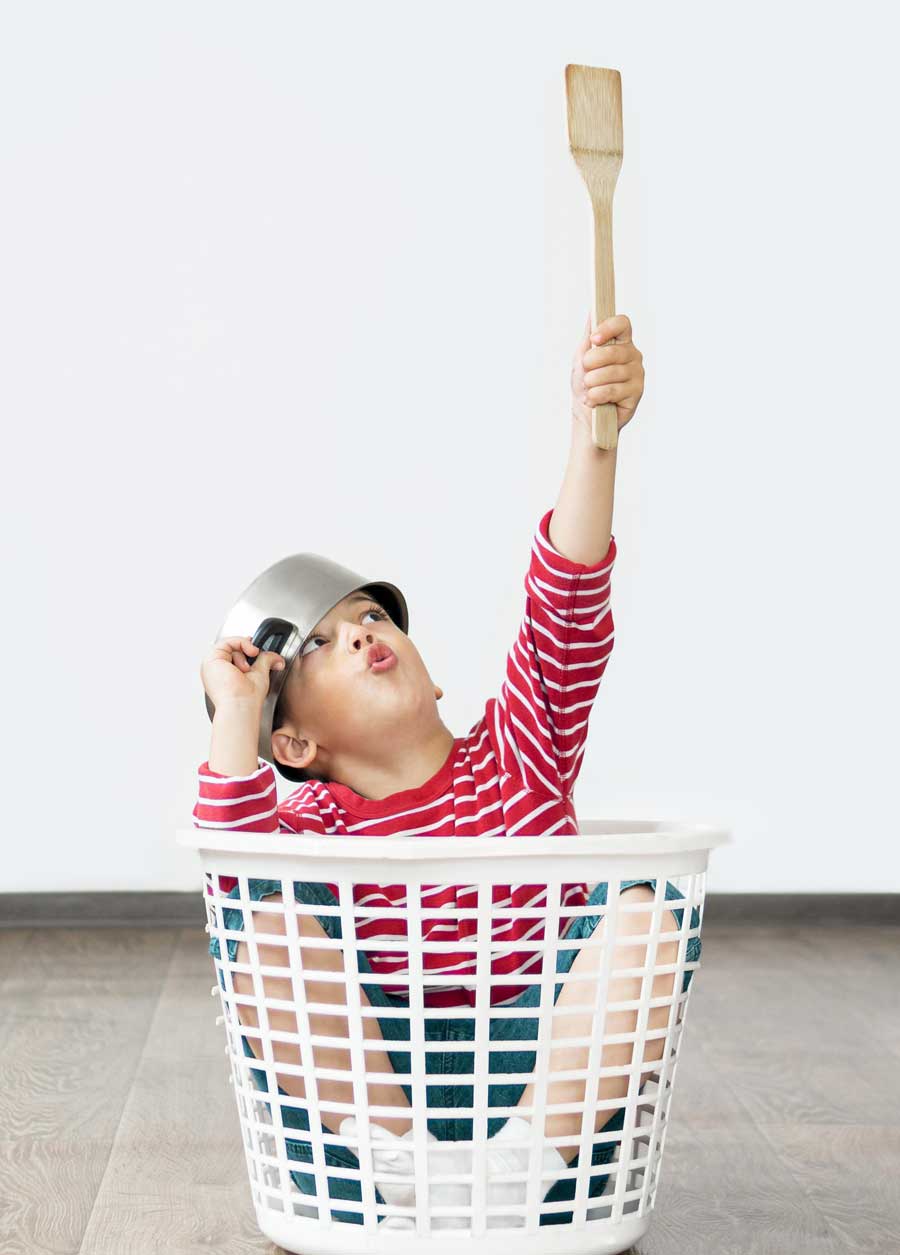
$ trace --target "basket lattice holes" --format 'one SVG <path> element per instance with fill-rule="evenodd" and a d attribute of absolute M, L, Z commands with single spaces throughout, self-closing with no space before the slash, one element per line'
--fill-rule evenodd
<path fill-rule="evenodd" d="M 512 907 L 509 886 L 473 884 L 449 906 L 436 904 L 444 887 L 426 883 L 405 885 L 405 906 L 346 881 L 332 884 L 239 879 L 239 896 L 208 898 L 209 928 L 220 941 L 219 988 L 250 1179 L 258 1206 L 328 1223 L 431 1230 L 580 1225 L 643 1212 L 652 1205 L 689 990 L 682 987 L 698 963 L 685 960 L 702 891 L 702 872 L 668 881 L 689 911 L 670 912 L 663 880 L 624 900 L 609 883 L 607 905 L 576 906 L 567 884 L 515 886 Z M 467 990 L 464 1006 L 441 1005 L 449 990 Z M 388 1127 L 399 1119 L 413 1124 L 403 1136 Z M 492 1138 L 509 1122 L 503 1148 Z"/>

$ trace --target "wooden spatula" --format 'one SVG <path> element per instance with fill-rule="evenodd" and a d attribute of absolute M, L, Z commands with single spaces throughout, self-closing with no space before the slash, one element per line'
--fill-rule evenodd
<path fill-rule="evenodd" d="M 613 195 L 622 160 L 621 74 L 616 70 L 569 63 L 565 70 L 569 148 L 590 194 L 594 223 L 591 275 L 592 305 L 591 330 L 595 330 L 599 323 L 615 313 L 614 275 L 612 241 L 612 207 Z M 605 404 L 592 408 L 592 437 L 595 447 L 614 450 L 617 446 L 617 421 L 615 404 Z"/>

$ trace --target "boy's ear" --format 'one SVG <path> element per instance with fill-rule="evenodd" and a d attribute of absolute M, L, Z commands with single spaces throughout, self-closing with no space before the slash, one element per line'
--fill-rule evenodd
<path fill-rule="evenodd" d="M 310 769 L 317 755 L 317 744 L 314 740 L 308 739 L 298 740 L 286 732 L 278 731 L 272 734 L 272 746 L 274 754 L 283 765 L 304 770 Z"/>

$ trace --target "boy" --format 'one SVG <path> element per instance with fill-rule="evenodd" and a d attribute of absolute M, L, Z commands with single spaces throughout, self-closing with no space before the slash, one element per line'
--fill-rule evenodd
<path fill-rule="evenodd" d="M 586 744 L 588 715 L 614 644 L 609 581 L 617 550 L 611 527 L 617 451 L 598 450 L 591 439 L 591 406 L 615 402 L 620 432 L 632 417 L 643 391 L 642 355 L 632 343 L 630 319 L 617 314 L 590 333 L 590 317 L 572 365 L 571 453 L 556 507 L 539 519 L 525 580 L 526 608 L 498 698 L 488 699 L 483 715 L 465 737 L 454 737 L 437 712 L 441 692 L 414 645 L 377 600 L 354 592 L 337 603 L 307 637 L 280 694 L 271 740 L 274 763 L 312 773 L 286 801 L 278 803 L 272 766 L 257 754 L 261 707 L 268 690 L 270 668 L 285 666 L 278 653 L 260 652 L 245 636 L 220 640 L 200 671 L 215 711 L 209 758 L 200 768 L 195 824 L 227 829 L 314 834 L 446 836 L 578 833 L 572 793 Z M 425 952 L 425 972 L 459 974 L 459 985 L 424 985 L 426 1007 L 475 1006 L 474 952 L 463 944 L 474 936 L 475 920 L 448 924 L 427 916 L 423 935 L 462 943 L 458 952 Z M 396 1108 L 397 1115 L 371 1123 L 376 1171 L 412 1172 L 410 1092 L 405 1084 L 369 1083 L 370 1103 Z M 496 1183 L 496 1174 L 527 1167 L 527 1153 L 508 1144 L 529 1139 L 525 1116 L 488 1121 L 487 1203 L 525 1201 L 525 1183 Z M 511 885 L 496 889 L 493 936 L 504 941 L 542 936 L 545 886 Z M 534 1007 L 541 991 L 526 978 L 540 969 L 541 955 L 531 952 L 496 955 L 492 972 L 523 977 L 522 985 L 492 987 L 491 1005 Z M 360 966 L 375 973 L 408 975 L 406 953 L 378 952 L 377 940 L 405 935 L 404 921 L 375 914 L 360 924 L 359 935 L 370 942 Z M 559 1045 L 563 1037 L 591 1035 L 590 1013 L 553 1018 L 550 1074 L 587 1067 L 588 1048 Z M 445 1144 L 433 1155 L 444 1171 L 471 1172 L 471 1150 L 453 1143 L 471 1137 L 471 1120 L 429 1119 L 429 1138 Z M 545 1172 L 576 1166 L 581 1116 L 552 1112 L 545 1117 L 545 1137 L 572 1137 L 573 1141 L 544 1149 Z M 310 1014 L 311 1033 L 347 1038 L 342 985 L 306 981 L 308 999 L 335 1005 L 335 1015 Z M 405 904 L 404 885 L 358 885 L 354 891 L 368 911 Z M 462 885 L 437 885 L 423 893 L 423 907 L 472 906 L 475 893 Z M 364 1035 L 374 1041 L 409 1041 L 408 1020 L 364 1018 Z M 530 1107 L 533 1085 L 490 1085 L 488 1104 Z M 562 907 L 606 903 L 606 885 L 563 885 Z M 560 971 L 583 974 L 600 964 L 597 948 L 559 951 Z M 402 1006 L 406 985 L 362 985 L 364 1003 Z M 492 1019 L 491 1039 L 527 1040 L 535 1020 Z M 428 1054 L 428 1071 L 472 1076 L 460 1051 Z M 371 1072 L 409 1071 L 408 1053 L 366 1051 Z M 303 936 L 341 936 L 335 916 L 297 916 Z M 303 951 L 304 969 L 341 971 L 343 957 L 334 949 Z M 583 1102 L 584 1080 L 551 1083 L 547 1103 Z M 415 1186 L 379 1180 L 379 1200 L 412 1207 Z M 472 1086 L 433 1086 L 435 1105 L 471 1105 Z M 350 1081 L 318 1081 L 319 1102 L 354 1102 Z M 350 1072 L 349 1050 L 316 1047 L 315 1066 Z M 474 1020 L 427 1021 L 447 1039 L 472 1040 Z M 431 1185 L 431 1205 L 466 1202 L 470 1186 Z M 336 902 L 337 885 L 296 885 L 298 900 Z M 652 903 L 654 881 L 625 881 L 622 900 Z M 628 1076 L 601 1077 L 597 1099 L 621 1098 L 627 1093 Z M 603 1047 L 603 1067 L 631 1064 L 632 1043 Z M 614 968 L 643 966 L 645 946 L 617 947 Z M 611 1001 L 640 997 L 640 976 L 611 982 Z M 637 1012 L 609 1013 L 606 1034 L 634 1032 Z M 502 1071 L 533 1071 L 534 1052 L 510 1051 Z M 649 916 L 642 912 L 620 916 L 621 933 L 646 934 Z M 290 979 L 265 977 L 266 996 L 293 1000 Z M 280 882 L 250 881 L 251 897 L 281 900 Z M 284 933 L 284 916 L 254 914 L 256 930 Z M 566 936 L 586 938 L 598 924 L 596 916 L 572 920 Z M 281 1093 L 305 1097 L 303 1078 L 286 1074 L 277 1078 Z M 578 982 L 560 983 L 555 1005 L 579 1004 Z M 269 1011 L 270 1028 L 298 1032 L 293 1013 Z M 333 1196 L 360 1199 L 357 1183 L 330 1177 Z M 326 1163 L 359 1166 L 351 1151 L 328 1145 Z M 284 947 L 260 945 L 260 963 L 282 966 Z M 599 1110 L 594 1127 L 621 1128 L 622 1111 Z M 275 1060 L 299 1064 L 298 1047 L 276 1041 Z M 574 1197 L 574 1180 L 553 1185 L 544 1201 Z M 675 963 L 678 945 L 674 941 L 658 945 L 657 963 Z M 502 919 L 501 907 L 534 907 L 534 918 Z M 672 974 L 655 979 L 652 997 L 672 996 Z M 649 1030 L 667 1025 L 669 1007 L 650 1008 Z M 309 1142 L 288 1142 L 289 1157 L 311 1161 Z M 228 942 L 231 961 L 248 962 L 247 943 Z M 663 912 L 663 931 L 679 931 L 682 912 Z M 645 1063 L 662 1057 L 663 1038 L 646 1043 Z M 236 992 L 254 994 L 251 976 L 234 972 Z M 434 1217 L 433 1228 L 468 1225 L 463 1217 Z M 354 1138 L 357 1121 L 351 1116 L 338 1123 L 341 1137 Z M 254 1007 L 240 1006 L 241 1023 L 259 1027 Z M 290 1174 L 304 1192 L 316 1192 L 310 1174 Z M 386 1226 L 415 1228 L 410 1216 L 387 1216 Z M 615 1143 L 596 1148 L 592 1163 L 609 1161 Z M 226 928 L 243 928 L 240 912 L 226 911 Z M 310 1129 L 305 1107 L 297 1107 L 295 1127 Z M 607 1177 L 593 1177 L 589 1194 L 601 1193 Z M 690 939 L 687 961 L 699 957 L 699 938 Z M 542 1223 L 565 1222 L 571 1212 L 543 1216 Z M 221 889 L 236 896 L 236 880 L 222 877 Z M 356 1212 L 334 1215 L 359 1223 Z M 451 631 L 461 623 L 451 606 Z M 667 883 L 666 898 L 682 896 Z M 220 958 L 217 938 L 209 951 Z"/>

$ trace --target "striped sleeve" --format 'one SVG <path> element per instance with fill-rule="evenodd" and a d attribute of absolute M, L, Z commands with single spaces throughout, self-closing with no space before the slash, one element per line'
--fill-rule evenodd
<path fill-rule="evenodd" d="M 192 813 L 195 827 L 256 831 L 272 833 L 293 828 L 279 820 L 275 777 L 273 767 L 262 758 L 258 758 L 258 769 L 247 776 L 226 776 L 212 770 L 207 760 L 198 768 L 198 797 Z"/>
<path fill-rule="evenodd" d="M 292 812 L 286 807 L 279 811 L 274 771 L 270 764 L 260 757 L 257 770 L 247 776 L 228 776 L 212 771 L 207 760 L 198 767 L 198 795 L 193 811 L 194 827 L 271 833 L 298 831 L 294 824 L 285 820 Z M 220 891 L 227 894 L 238 882 L 235 876 L 219 875 L 218 879 Z M 207 892 L 213 894 L 212 885 L 207 885 Z"/>
<path fill-rule="evenodd" d="M 549 530 L 552 509 L 543 514 L 533 538 L 530 561 L 525 580 L 525 609 L 516 639 L 507 657 L 506 677 L 498 697 L 487 702 L 486 719 L 503 771 L 522 781 L 525 788 L 554 796 L 569 796 L 575 784 L 586 744 L 589 714 L 613 647 L 614 627 L 610 603 L 610 579 L 617 552 L 614 535 L 602 560 L 592 565 L 574 562 L 557 551 L 550 541 Z"/>

